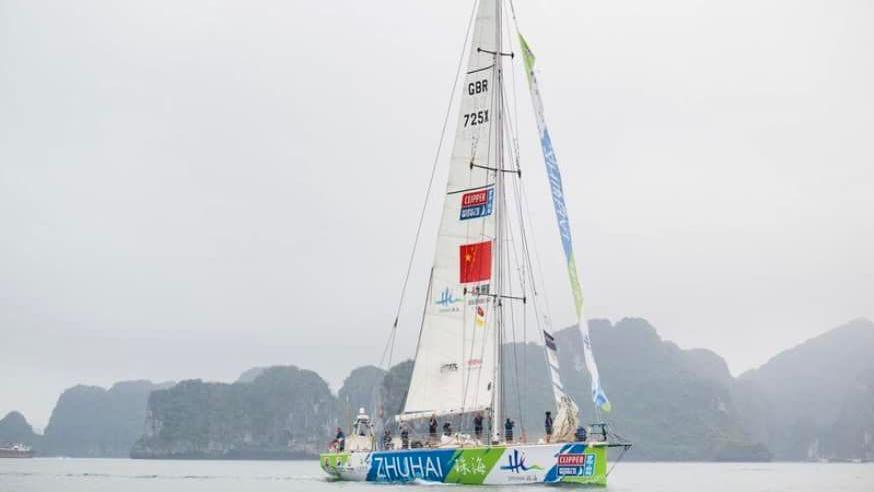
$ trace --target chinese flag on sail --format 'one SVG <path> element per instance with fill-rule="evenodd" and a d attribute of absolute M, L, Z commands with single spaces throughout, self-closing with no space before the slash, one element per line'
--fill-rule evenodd
<path fill-rule="evenodd" d="M 492 252 L 492 240 L 483 242 L 463 245 L 460 246 L 460 283 L 470 283 L 489 280 L 491 276 Z"/>

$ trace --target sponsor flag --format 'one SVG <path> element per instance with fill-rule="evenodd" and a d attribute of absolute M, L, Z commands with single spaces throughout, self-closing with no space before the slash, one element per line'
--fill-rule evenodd
<path fill-rule="evenodd" d="M 484 242 L 461 245 L 459 250 L 460 256 L 460 263 L 459 282 L 463 284 L 489 280 L 491 277 L 492 255 L 492 241 L 486 241 Z"/>
<path fill-rule="evenodd" d="M 519 37 L 531 96 L 534 107 L 543 156 L 552 195 L 554 208 L 559 230 L 577 315 L 577 324 L 584 341 L 583 352 L 586 366 L 591 377 L 592 398 L 595 404 L 608 413 L 612 407 L 600 383 L 598 370 L 592 350 L 588 327 L 583 311 L 584 305 L 582 291 L 578 277 L 575 261 L 567 208 L 565 203 L 560 170 L 545 120 L 543 105 L 534 68 L 536 58 L 520 32 Z"/>
<path fill-rule="evenodd" d="M 475 309 L 475 325 L 480 328 L 485 326 L 486 319 L 485 318 L 485 310 L 478 304 Z"/>
<path fill-rule="evenodd" d="M 544 338 L 546 346 L 550 349 L 554 351 L 557 351 L 557 347 L 555 343 L 554 337 L 548 332 L 545 330 L 543 330 Z"/>

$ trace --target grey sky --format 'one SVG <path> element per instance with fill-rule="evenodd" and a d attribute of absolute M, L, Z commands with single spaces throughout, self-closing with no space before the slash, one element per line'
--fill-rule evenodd
<path fill-rule="evenodd" d="M 292 363 L 319 371 L 336 388 L 352 367 L 378 361 L 392 317 L 470 6 L 466 2 L 255 2 L 0 1 L 0 415 L 15 408 L 43 427 L 60 390 L 77 383 L 100 384 L 131 378 L 232 380 L 249 366 Z M 735 373 L 754 367 L 778 351 L 858 316 L 874 316 L 874 3 L 867 0 L 612 1 L 517 0 L 521 25 L 538 57 L 547 116 L 563 171 L 589 317 L 643 316 L 681 347 L 708 347 L 726 358 Z M 557 322 L 570 324 L 572 309 L 525 86 L 517 79 L 523 160 Z M 436 218 L 432 207 L 402 327 L 399 354 L 411 355 Z"/>

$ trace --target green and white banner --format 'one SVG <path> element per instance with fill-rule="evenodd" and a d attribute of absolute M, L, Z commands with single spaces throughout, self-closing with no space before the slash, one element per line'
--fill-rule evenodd
<path fill-rule="evenodd" d="M 385 451 L 323 454 L 320 459 L 321 466 L 330 475 L 342 480 L 399 483 L 416 481 L 478 485 L 497 485 L 539 483 L 568 483 L 598 485 L 606 485 L 606 448 L 579 443 L 559 443 L 555 444 L 479 447 L 450 449 L 430 448 Z"/>
<path fill-rule="evenodd" d="M 588 326 L 583 313 L 584 302 L 575 261 L 568 213 L 564 198 L 561 175 L 549 133 L 545 121 L 544 110 L 536 76 L 534 71 L 535 57 L 523 36 L 518 34 L 523 54 L 530 91 L 536 116 L 537 125 L 554 207 L 572 291 L 574 298 L 577 317 L 577 323 L 583 339 L 585 362 L 591 377 L 593 400 L 598 407 L 607 412 L 611 411 L 611 405 L 600 383 L 598 370 L 592 350 Z"/>

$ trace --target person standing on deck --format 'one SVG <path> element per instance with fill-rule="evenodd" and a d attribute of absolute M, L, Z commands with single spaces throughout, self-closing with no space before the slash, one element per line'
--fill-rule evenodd
<path fill-rule="evenodd" d="M 505 432 L 505 439 L 507 443 L 513 442 L 513 430 L 515 423 L 509 418 L 507 418 L 504 424 Z"/>
<path fill-rule="evenodd" d="M 431 442 L 433 443 L 437 441 L 437 430 L 438 424 L 435 415 L 432 415 L 429 421 L 429 437 Z"/>
<path fill-rule="evenodd" d="M 478 412 L 476 416 L 475 416 L 473 420 L 474 428 L 474 432 L 477 442 L 481 440 L 483 429 L 483 417 L 482 412 Z"/>
<path fill-rule="evenodd" d="M 336 437 L 335 436 L 336 447 L 339 452 L 345 451 L 345 435 L 340 427 L 338 427 Z"/>
<path fill-rule="evenodd" d="M 551 412 L 546 410 L 545 415 L 545 419 L 544 426 L 545 424 L 546 441 L 547 443 L 551 442 L 552 435 L 553 431 L 553 420 L 551 416 Z"/>
<path fill-rule="evenodd" d="M 404 425 L 401 429 L 401 433 L 400 433 L 402 445 L 402 449 L 409 449 L 409 432 L 406 426 Z"/>

